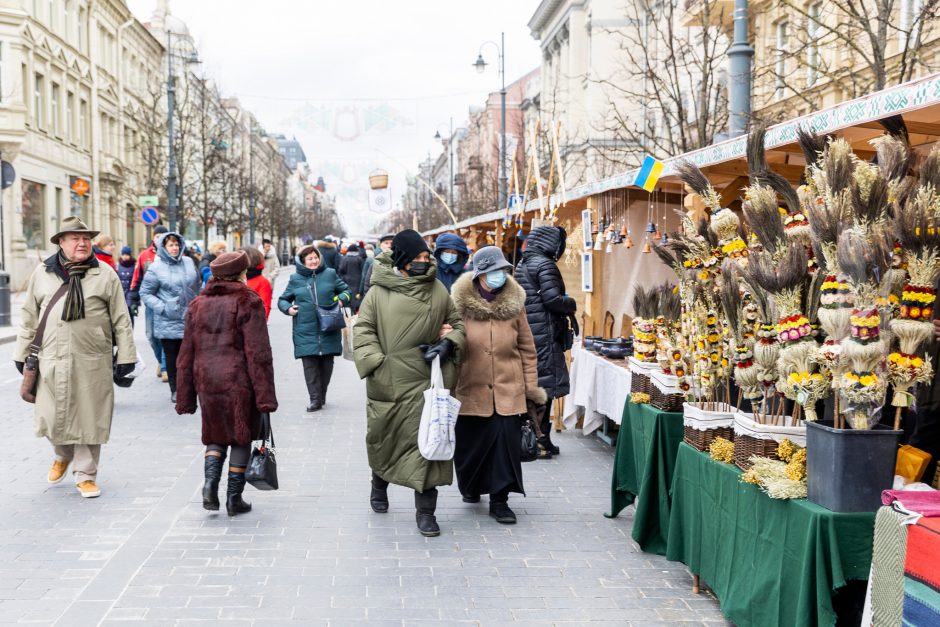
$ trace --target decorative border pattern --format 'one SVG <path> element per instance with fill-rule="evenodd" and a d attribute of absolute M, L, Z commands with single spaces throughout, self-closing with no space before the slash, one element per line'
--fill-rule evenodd
<path fill-rule="evenodd" d="M 772 126 L 767 131 L 765 146 L 770 148 L 796 142 L 799 127 L 807 127 L 822 135 L 862 123 L 876 121 L 887 116 L 912 111 L 940 103 L 940 72 L 925 77 L 852 100 Z M 700 167 L 744 157 L 746 153 L 746 137 L 742 136 L 663 160 L 664 168 L 660 179 L 676 174 L 675 165 L 681 160 L 688 160 Z M 576 200 L 608 191 L 632 186 L 640 168 L 635 169 L 604 179 L 583 184 L 568 191 L 567 200 Z M 464 228 L 503 217 L 505 210 L 499 210 L 461 221 L 457 226 L 444 226 L 424 232 L 426 236 L 458 228 Z M 539 200 L 534 199 L 526 203 L 525 212 L 539 211 Z M 551 195 L 550 204 L 560 203 L 560 194 Z"/>

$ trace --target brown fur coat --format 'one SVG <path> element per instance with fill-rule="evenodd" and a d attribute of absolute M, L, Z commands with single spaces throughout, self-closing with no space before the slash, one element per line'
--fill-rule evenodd
<path fill-rule="evenodd" d="M 247 445 L 259 436 L 259 417 L 261 412 L 274 412 L 277 408 L 272 357 L 263 304 L 259 296 L 242 283 L 223 281 L 210 281 L 200 296 L 191 303 L 187 312 L 183 342 L 177 361 L 177 413 L 195 413 L 198 399 L 202 415 L 202 440 L 204 444 L 233 445 Z"/>
<path fill-rule="evenodd" d="M 494 414 L 508 416 L 526 413 L 526 398 L 543 405 L 547 399 L 546 392 L 538 386 L 536 350 L 525 312 L 525 292 L 513 278 L 509 277 L 506 284 L 493 301 L 487 302 L 480 294 L 470 272 L 459 278 L 452 288 L 452 295 L 458 312 L 463 319 L 467 337 L 467 345 L 464 360 L 461 365 L 456 395 L 461 402 L 461 415 L 490 417 Z"/>

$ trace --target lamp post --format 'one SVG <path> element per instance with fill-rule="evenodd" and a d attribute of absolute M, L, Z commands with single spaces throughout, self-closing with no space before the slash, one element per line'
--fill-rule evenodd
<path fill-rule="evenodd" d="M 167 61 L 168 65 L 167 92 L 167 120 L 168 154 L 167 199 L 167 204 L 170 223 L 170 231 L 177 231 L 178 214 L 177 165 L 174 142 L 175 94 L 175 77 L 173 71 L 173 32 L 167 30 Z M 194 51 L 187 60 L 188 63 L 199 63 L 198 56 Z"/>
<path fill-rule="evenodd" d="M 499 161 L 499 175 L 498 184 L 499 204 L 500 208 L 506 205 L 507 182 L 506 171 L 506 97 L 505 74 L 505 34 L 501 32 L 501 45 L 491 41 L 484 42 L 480 47 L 477 59 L 473 65 L 481 75 L 488 65 L 482 56 L 482 48 L 489 44 L 496 46 L 498 52 L 499 72 L 501 79 L 501 121 Z"/>

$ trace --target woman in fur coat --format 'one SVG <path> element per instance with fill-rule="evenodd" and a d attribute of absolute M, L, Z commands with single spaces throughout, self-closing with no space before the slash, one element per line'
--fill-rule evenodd
<path fill-rule="evenodd" d="M 465 503 L 478 503 L 483 492 L 489 494 L 489 515 L 501 524 L 514 524 L 517 518 L 508 505 L 508 494 L 512 492 L 524 494 L 520 455 L 521 425 L 528 398 L 538 405 L 547 403 L 547 394 L 538 384 L 537 353 L 525 311 L 526 292 L 507 272 L 512 267 L 497 247 L 487 246 L 475 253 L 473 273 L 463 274 L 453 286 L 452 294 L 458 313 L 464 321 L 467 340 L 465 358 L 460 369 L 456 394 L 461 403 L 460 415 L 457 422 L 454 463 L 459 488 Z"/>
<path fill-rule="evenodd" d="M 273 413 L 277 408 L 272 357 L 263 304 L 259 296 L 245 285 L 249 259 L 244 250 L 220 254 L 210 265 L 212 276 L 203 292 L 189 306 L 186 318 L 184 338 L 177 362 L 179 384 L 176 408 L 177 414 L 193 414 L 197 407 L 197 396 L 202 409 L 202 442 L 206 447 L 204 471 L 203 507 L 214 512 L 220 508 L 218 490 L 227 449 L 231 448 L 228 475 L 226 507 L 229 516 L 251 511 L 251 505 L 242 499 L 252 439 L 262 439 L 260 413 Z"/>

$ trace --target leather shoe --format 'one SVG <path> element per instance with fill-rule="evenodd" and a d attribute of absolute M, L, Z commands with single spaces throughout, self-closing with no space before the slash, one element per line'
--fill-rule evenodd
<path fill-rule="evenodd" d="M 499 524 L 515 524 L 517 521 L 516 516 L 506 502 L 492 502 L 491 500 L 489 508 L 489 515 L 495 519 Z"/>
<path fill-rule="evenodd" d="M 479 495 L 473 495 L 469 496 L 465 495 L 462 498 L 463 502 L 472 504 L 479 503 L 481 499 Z"/>

